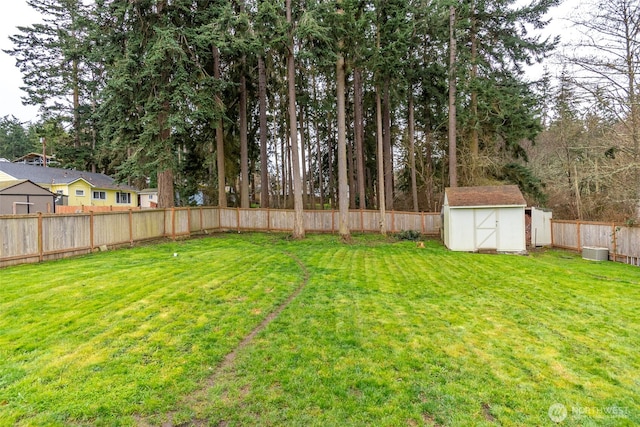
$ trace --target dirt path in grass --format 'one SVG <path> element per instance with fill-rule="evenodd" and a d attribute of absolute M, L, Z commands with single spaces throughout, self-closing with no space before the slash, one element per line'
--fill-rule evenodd
<path fill-rule="evenodd" d="M 296 262 L 303 272 L 303 279 L 299 286 L 288 296 L 286 300 L 269 313 L 267 317 L 248 334 L 242 340 L 233 350 L 226 355 L 223 359 L 215 368 L 213 372 L 200 387 L 189 394 L 183 397 L 178 405 L 181 408 L 193 408 L 206 401 L 209 391 L 216 383 L 222 373 L 233 367 L 238 354 L 252 342 L 254 338 L 274 320 L 278 317 L 283 310 L 297 297 L 307 284 L 309 279 L 309 271 L 301 260 L 293 254 L 288 252 L 283 253 Z M 177 412 L 169 412 L 161 419 L 165 420 L 157 424 L 152 422 L 147 418 L 139 416 L 133 416 L 138 426 L 147 427 L 158 425 L 165 427 L 169 427 L 204 426 L 208 425 L 207 420 L 195 418 L 178 424 L 174 424 L 174 419 Z M 226 422 L 223 421 L 217 425 L 221 427 L 227 426 Z"/>

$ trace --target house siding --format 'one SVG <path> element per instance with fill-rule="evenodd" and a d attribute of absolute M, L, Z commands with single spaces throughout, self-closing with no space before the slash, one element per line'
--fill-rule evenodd
<path fill-rule="evenodd" d="M 63 184 L 50 185 L 50 190 L 55 193 L 62 191 L 64 195 L 68 196 L 68 206 L 108 206 L 137 207 L 138 202 L 136 193 L 131 191 L 125 190 L 103 189 L 95 187 L 91 187 L 85 180 L 79 180 L 69 185 Z M 117 203 L 116 193 L 130 193 L 131 203 L 126 204 Z M 106 193 L 106 199 L 93 199 L 93 191 L 101 191 Z M 84 196 L 76 196 L 76 190 L 84 190 Z"/>

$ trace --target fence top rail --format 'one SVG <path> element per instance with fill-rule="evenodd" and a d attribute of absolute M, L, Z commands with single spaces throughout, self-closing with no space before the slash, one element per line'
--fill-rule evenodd
<path fill-rule="evenodd" d="M 573 220 L 561 220 L 551 219 L 552 223 L 564 224 L 585 225 L 599 225 L 612 227 L 610 226 L 616 226 L 632 228 L 636 228 L 640 227 L 640 225 L 629 225 L 624 223 L 614 222 L 593 221 Z"/>
<path fill-rule="evenodd" d="M 178 207 L 162 209 L 163 208 L 145 209 L 132 209 L 113 211 L 93 211 L 79 212 L 57 213 L 39 213 L 11 215 L 0 215 L 0 218 L 35 218 L 41 215 L 44 217 L 85 216 L 120 215 L 132 213 L 143 213 L 179 211 L 186 211 L 202 209 L 212 210 L 217 209 L 232 211 L 264 211 L 288 213 L 296 213 L 291 209 L 255 208 L 242 208 L 230 207 L 222 208 L 214 206 L 197 206 L 195 207 Z M 440 216 L 440 212 L 415 212 L 390 210 L 385 213 L 391 215 L 436 216 Z M 335 214 L 339 210 L 331 209 L 305 209 L 304 213 L 314 213 Z M 379 214 L 380 210 L 370 209 L 350 209 L 349 213 L 362 213 Z M 572 222 L 570 221 L 554 221 L 555 222 Z"/>

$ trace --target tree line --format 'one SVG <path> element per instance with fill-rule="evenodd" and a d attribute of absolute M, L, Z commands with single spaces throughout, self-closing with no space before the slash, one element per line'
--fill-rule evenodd
<path fill-rule="evenodd" d="M 559 0 L 536 0 L 529 4 L 508 0 L 361 0 L 310 1 L 102 0 L 29 0 L 29 4 L 41 13 L 43 22 L 18 29 L 11 52 L 24 76 L 25 102 L 42 107 L 38 133 L 53 144 L 58 160 L 68 167 L 105 172 L 138 187 L 158 186 L 160 206 L 187 204 L 199 192 L 207 204 L 296 208 L 355 208 L 439 210 L 444 186 L 517 183 L 531 201 L 542 203 L 546 197 L 544 183 L 529 160 L 531 142 L 548 126 L 543 120 L 549 99 L 544 83 L 527 81 L 525 67 L 548 56 L 558 40 L 539 38 L 531 30 L 545 26 L 545 15 Z"/>

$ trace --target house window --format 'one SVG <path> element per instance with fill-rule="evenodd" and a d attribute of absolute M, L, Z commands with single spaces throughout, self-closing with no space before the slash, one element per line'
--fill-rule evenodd
<path fill-rule="evenodd" d="M 106 192 L 104 191 L 93 191 L 93 195 L 92 198 L 98 200 L 106 200 Z"/>
<path fill-rule="evenodd" d="M 118 192 L 117 194 L 116 192 L 116 203 L 123 204 L 130 204 L 131 202 L 131 194 L 129 193 L 122 193 Z"/>
<path fill-rule="evenodd" d="M 77 190 L 79 189 L 75 190 L 75 195 L 78 197 L 84 197 L 85 193 L 84 195 L 84 190 Z"/>

